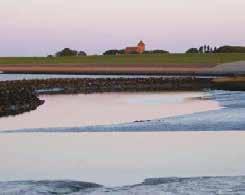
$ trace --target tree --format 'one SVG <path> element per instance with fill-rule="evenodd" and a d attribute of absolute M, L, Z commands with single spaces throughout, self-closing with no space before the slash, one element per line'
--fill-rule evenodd
<path fill-rule="evenodd" d="M 204 47 L 202 45 L 199 49 L 199 53 L 204 53 Z"/>
<path fill-rule="evenodd" d="M 79 51 L 78 54 L 78 56 L 87 56 L 86 52 L 82 51 Z"/>
<path fill-rule="evenodd" d="M 208 45 L 206 49 L 206 53 L 209 53 L 210 51 L 210 46 Z"/>
<path fill-rule="evenodd" d="M 119 50 L 113 49 L 109 50 L 108 50 L 103 53 L 103 55 L 115 55 L 119 54 Z"/>
<path fill-rule="evenodd" d="M 223 47 L 219 47 L 216 51 L 216 53 L 245 53 L 245 47 L 237 46 L 221 46 Z"/>
<path fill-rule="evenodd" d="M 152 53 L 155 54 L 165 54 L 169 53 L 169 51 L 163 50 L 156 49 L 158 50 L 153 50 Z"/>
<path fill-rule="evenodd" d="M 165 50 L 155 49 L 157 50 L 146 50 L 142 53 L 145 54 L 167 54 L 170 52 Z"/>
<path fill-rule="evenodd" d="M 152 51 L 145 50 L 143 53 L 144 54 L 152 54 Z"/>
<path fill-rule="evenodd" d="M 186 53 L 199 53 L 199 50 L 196 48 L 191 48 L 187 50 Z"/>
<path fill-rule="evenodd" d="M 204 52 L 205 54 L 207 50 L 207 46 L 205 45 L 204 45 Z"/>
<path fill-rule="evenodd" d="M 77 56 L 78 52 L 76 50 L 72 50 L 69 48 L 64 48 L 64 49 L 56 53 L 57 58 L 58 57 L 67 56 Z"/>
<path fill-rule="evenodd" d="M 216 53 L 217 51 L 217 47 L 214 47 L 213 53 Z"/>
<path fill-rule="evenodd" d="M 125 50 L 123 49 L 119 50 L 118 49 L 118 54 L 125 54 Z"/>

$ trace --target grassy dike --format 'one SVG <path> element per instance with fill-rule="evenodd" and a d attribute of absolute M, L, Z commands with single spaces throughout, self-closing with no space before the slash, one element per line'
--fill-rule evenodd
<path fill-rule="evenodd" d="M 37 64 L 42 65 L 48 64 L 46 65 L 53 64 L 69 64 L 90 65 L 88 64 L 95 65 L 151 65 L 155 64 L 162 65 L 196 65 L 200 64 L 207 65 L 214 65 L 236 61 L 245 60 L 245 54 L 233 53 L 229 53 L 227 54 L 161 54 L 129 55 L 107 56 L 92 56 L 70 57 L 53 57 L 49 58 L 45 57 L 0 57 L 0 65 L 18 65 L 22 64 L 29 65 L 35 65 Z"/>

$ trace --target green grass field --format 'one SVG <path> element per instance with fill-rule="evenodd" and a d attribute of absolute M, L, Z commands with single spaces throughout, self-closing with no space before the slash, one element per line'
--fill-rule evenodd
<path fill-rule="evenodd" d="M 171 54 L 149 55 L 130 55 L 108 56 L 97 56 L 75 57 L 55 57 L 51 58 L 43 57 L 0 57 L 0 65 L 17 64 L 15 65 L 22 64 L 82 64 L 91 64 L 124 65 L 132 65 L 136 64 L 143 65 L 154 64 L 159 65 L 163 64 L 170 65 L 175 65 L 173 64 L 180 65 L 193 64 L 193 65 L 197 64 L 201 64 L 214 65 L 219 64 L 236 61 L 245 60 L 245 54 L 232 53 L 228 54 Z"/>

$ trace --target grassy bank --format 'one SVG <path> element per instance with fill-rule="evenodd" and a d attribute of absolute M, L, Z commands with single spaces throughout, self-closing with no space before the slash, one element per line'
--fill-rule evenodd
<path fill-rule="evenodd" d="M 197 65 L 195 64 L 213 65 L 231 62 L 236 61 L 245 60 L 245 54 L 232 53 L 228 54 L 169 54 L 147 55 L 130 55 L 108 56 L 96 56 L 74 57 L 55 57 L 51 58 L 43 57 L 0 57 L 0 65 L 7 65 L 11 64 L 15 65 L 22 64 L 28 64 L 32 65 L 37 64 L 73 64 L 86 65 L 91 64 L 100 65 L 98 64 L 107 65 L 132 65 L 136 64 L 145 65 L 150 65 L 155 64 L 162 65 L 166 64 L 167 65 Z"/>

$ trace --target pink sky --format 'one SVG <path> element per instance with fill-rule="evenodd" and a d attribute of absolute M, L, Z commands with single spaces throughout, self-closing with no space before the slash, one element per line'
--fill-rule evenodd
<path fill-rule="evenodd" d="M 40 56 L 54 53 L 58 50 L 65 47 L 70 47 L 75 49 L 84 50 L 90 54 L 99 54 L 106 49 L 115 48 L 123 48 L 129 45 L 134 45 L 141 39 L 145 41 L 148 49 L 152 49 L 157 48 L 169 50 L 172 52 L 183 52 L 190 47 L 197 47 L 204 43 L 218 46 L 226 44 L 235 45 L 245 45 L 245 16 L 244 12 L 245 4 L 245 0 L 138 0 L 44 0 L 0 0 L 0 56 Z"/>

